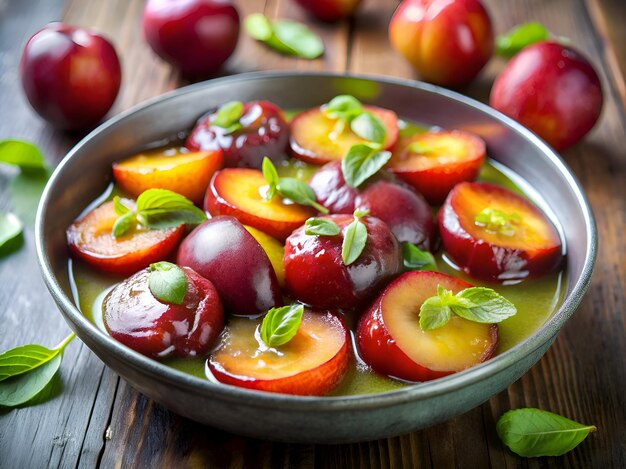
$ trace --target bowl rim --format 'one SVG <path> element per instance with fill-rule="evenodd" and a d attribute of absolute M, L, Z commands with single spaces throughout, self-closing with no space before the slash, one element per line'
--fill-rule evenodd
<path fill-rule="evenodd" d="M 579 305 L 589 285 L 597 254 L 597 229 L 589 203 L 580 183 L 557 153 L 535 134 L 515 121 L 485 104 L 456 92 L 434 85 L 413 80 L 379 75 L 329 72 L 287 71 L 245 73 L 217 78 L 193 84 L 168 92 L 135 105 L 104 122 L 79 141 L 58 164 L 46 185 L 38 206 L 35 225 L 35 242 L 38 262 L 46 285 L 66 320 L 79 337 L 83 334 L 118 357 L 137 372 L 197 394 L 210 395 L 220 399 L 258 407 L 316 411 L 324 409 L 362 410 L 392 406 L 409 402 L 415 402 L 455 391 L 499 373 L 515 364 L 521 357 L 525 357 L 552 340 Z M 400 86 L 443 96 L 488 115 L 537 146 L 564 177 L 572 190 L 582 211 L 587 238 L 585 258 L 580 276 L 553 316 L 528 338 L 503 353 L 469 369 L 436 380 L 418 383 L 394 390 L 380 393 L 342 396 L 299 396 L 277 393 L 261 392 L 212 382 L 169 367 L 134 351 L 111 338 L 85 317 L 57 281 L 45 252 L 43 235 L 45 218 L 51 192 L 64 168 L 89 140 L 105 130 L 117 125 L 136 113 L 197 90 L 230 82 L 241 82 L 282 78 L 301 78 L 305 77 L 327 79 L 355 79 Z"/>

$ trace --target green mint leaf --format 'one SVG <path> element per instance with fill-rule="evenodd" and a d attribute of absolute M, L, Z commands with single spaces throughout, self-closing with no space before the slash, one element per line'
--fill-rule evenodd
<path fill-rule="evenodd" d="M 40 392 L 44 390 L 57 373 L 61 363 L 62 355 L 57 354 L 48 361 L 28 372 L 22 373 L 0 382 L 0 406 L 13 407 L 23 405 L 34 399 Z"/>
<path fill-rule="evenodd" d="M 148 282 L 149 288 L 154 297 L 161 301 L 178 305 L 182 304 L 188 288 L 188 280 L 183 270 L 176 265 L 166 261 L 150 264 L 150 270 Z"/>
<path fill-rule="evenodd" d="M 424 270 L 425 271 L 437 271 L 437 265 L 434 257 L 431 252 L 422 250 L 413 244 L 406 242 L 402 244 L 402 248 L 404 267 L 406 271 Z"/>
<path fill-rule="evenodd" d="M 341 232 L 340 228 L 337 224 L 330 220 L 318 218 L 309 218 L 305 223 L 305 234 L 309 235 L 324 236 L 333 236 L 337 235 Z"/>
<path fill-rule="evenodd" d="M 124 205 L 121 201 L 119 196 L 115 196 L 113 200 L 114 204 L 114 209 L 116 213 L 117 214 L 121 216 L 131 211 L 131 209 Z"/>
<path fill-rule="evenodd" d="M 314 59 L 320 56 L 324 53 L 324 46 L 322 40 L 305 25 L 294 21 L 282 20 L 278 20 L 273 22 L 263 15 L 256 13 L 248 16 L 244 22 L 244 27 L 247 33 L 253 38 L 264 43 L 268 46 L 283 54 L 291 55 L 308 59 Z"/>
<path fill-rule="evenodd" d="M 355 218 L 353 222 L 346 228 L 342 245 L 342 258 L 345 265 L 348 266 L 355 262 L 359 257 L 365 248 L 368 236 L 366 225 L 357 218 Z"/>
<path fill-rule="evenodd" d="M 0 382 L 18 375 L 29 372 L 48 362 L 64 350 L 64 349 L 74 338 L 76 334 L 72 333 L 62 342 L 57 347 L 50 349 L 37 344 L 32 344 L 15 347 L 0 354 Z"/>
<path fill-rule="evenodd" d="M 247 16 L 244 22 L 244 28 L 249 35 L 254 39 L 264 42 L 269 40 L 274 34 L 271 22 L 267 17 L 259 13 L 255 13 Z"/>
<path fill-rule="evenodd" d="M 243 110 L 244 106 L 242 102 L 238 101 L 230 101 L 221 106 L 220 107 L 211 123 L 213 125 L 227 129 L 227 133 L 231 133 L 236 130 L 242 127 L 239 121 L 243 114 Z"/>
<path fill-rule="evenodd" d="M 505 57 L 511 57 L 521 50 L 525 47 L 535 43 L 549 39 L 550 34 L 547 28 L 538 22 L 530 22 L 517 26 L 504 35 L 497 36 L 496 41 L 496 54 Z"/>
<path fill-rule="evenodd" d="M 289 342 L 296 334 L 301 323 L 304 310 L 303 305 L 297 304 L 290 305 L 278 308 L 273 308 L 267 312 L 260 327 L 260 334 L 263 341 L 268 347 L 275 347 L 283 345 Z"/>
<path fill-rule="evenodd" d="M 264 197 L 267 201 L 272 199 L 276 193 L 279 180 L 279 176 L 276 168 L 270 159 L 266 156 L 263 160 L 262 165 L 262 172 L 264 177 L 268 183 L 269 187 L 267 192 Z"/>
<path fill-rule="evenodd" d="M 278 20 L 273 22 L 273 28 L 274 36 L 283 44 L 293 51 L 293 55 L 303 58 L 310 59 L 315 59 L 321 56 L 324 52 L 324 45 L 320 37 L 315 34 L 304 24 L 288 20 Z"/>
<path fill-rule="evenodd" d="M 118 218 L 115 222 L 112 229 L 112 234 L 114 238 L 118 238 L 124 236 L 132 227 L 136 225 L 137 221 L 137 214 L 134 212 L 128 212 Z"/>
<path fill-rule="evenodd" d="M 426 155 L 434 153 L 435 149 L 422 143 L 418 141 L 414 141 L 407 146 L 407 150 L 412 153 L 420 155 Z"/>
<path fill-rule="evenodd" d="M 452 314 L 450 307 L 444 304 L 439 296 L 435 296 L 429 298 L 423 302 L 420 308 L 419 321 L 421 329 L 425 331 L 432 330 L 442 327 L 450 321 Z"/>
<path fill-rule="evenodd" d="M 553 413 L 534 408 L 523 408 L 509 411 L 502 415 L 497 423 L 497 433 L 502 442 L 518 455 L 525 457 L 560 456 L 570 451 L 580 444 L 590 432 L 596 431 L 596 426 L 587 426 Z"/>
<path fill-rule="evenodd" d="M 380 151 L 365 144 L 356 144 L 351 147 L 341 164 L 343 176 L 347 184 L 351 187 L 356 188 L 376 173 L 388 162 L 391 157 L 391 153 L 387 151 Z"/>
<path fill-rule="evenodd" d="M 364 139 L 380 145 L 384 143 L 386 136 L 386 129 L 378 117 L 369 112 L 363 112 L 351 120 L 350 127 L 353 133 Z"/>
<path fill-rule="evenodd" d="M 508 300 L 496 292 L 492 289 L 483 287 L 472 287 L 461 291 L 456 296 L 457 299 L 464 300 L 470 304 L 462 304 L 463 308 L 457 310 L 453 308 L 454 313 L 473 322 L 486 323 L 497 323 L 501 322 L 517 313 L 516 307 Z"/>
<path fill-rule="evenodd" d="M 342 126 L 353 118 L 363 113 L 363 107 L 360 101 L 351 95 L 338 95 L 331 100 L 326 104 L 322 106 L 322 110 L 326 116 L 332 119 L 338 119 Z M 341 127 L 337 133 L 341 133 L 343 131 L 343 127 Z"/>
<path fill-rule="evenodd" d="M 516 213 L 508 214 L 499 210 L 488 207 L 484 209 L 476 215 L 474 221 L 475 225 L 484 228 L 488 231 L 510 237 L 515 235 L 516 231 L 516 227 L 522 220 L 520 215 Z"/>
<path fill-rule="evenodd" d="M 156 229 L 160 229 L 180 226 L 181 224 L 192 225 L 196 225 L 201 223 L 207 219 L 206 214 L 198 208 L 188 199 L 181 195 L 171 191 L 163 189 L 148 189 L 141 194 L 137 200 L 137 220 L 148 228 Z"/>
<path fill-rule="evenodd" d="M 15 243 L 22 235 L 23 226 L 19 219 L 14 214 L 8 213 L 0 212 L 0 255 L 4 254 L 10 251 L 15 247 Z"/>
<path fill-rule="evenodd" d="M 17 140 L 4 140 L 0 142 L 0 163 L 5 163 L 19 167 L 22 171 L 33 172 L 40 172 L 46 170 L 46 165 L 42 154 L 38 147 L 28 142 Z"/>
<path fill-rule="evenodd" d="M 310 206 L 324 214 L 328 214 L 328 209 L 318 203 L 317 203 L 314 191 L 305 183 L 295 178 L 280 178 L 276 187 L 277 192 L 283 197 L 301 205 Z"/>

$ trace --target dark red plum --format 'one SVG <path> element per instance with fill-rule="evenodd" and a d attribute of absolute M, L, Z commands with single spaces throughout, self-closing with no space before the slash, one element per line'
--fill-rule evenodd
<path fill-rule="evenodd" d="M 357 208 L 370 210 L 370 215 L 377 217 L 387 224 L 399 242 L 409 242 L 425 250 L 432 250 L 434 242 L 435 224 L 429 205 L 422 195 L 407 187 L 385 180 L 379 180 L 365 187 L 354 200 Z"/>
<path fill-rule="evenodd" d="M 142 25 L 145 38 L 155 53 L 165 60 L 179 67 L 183 75 L 191 79 L 204 78 L 216 72 L 235 50 L 238 41 L 239 29 L 239 13 L 229 0 L 147 0 L 142 19 Z"/>
<path fill-rule="evenodd" d="M 389 225 L 390 229 L 400 242 L 409 242 L 417 245 L 422 249 L 431 250 L 434 244 L 435 224 L 430 208 L 423 196 L 385 171 L 381 171 L 359 188 L 353 188 L 347 185 L 344 179 L 341 168 L 341 162 L 332 162 L 325 165 L 313 175 L 309 184 L 314 191 L 318 202 L 326 207 L 332 214 L 351 214 L 357 208 L 370 209 L 370 215 L 380 219 Z"/>
<path fill-rule="evenodd" d="M 284 260 L 286 289 L 298 300 L 321 309 L 351 309 L 359 306 L 374 295 L 402 269 L 401 251 L 397 241 L 386 224 L 379 219 L 369 216 L 361 219 L 367 227 L 368 237 L 364 250 L 355 262 L 346 267 L 342 258 L 342 244 L 346 228 L 355 218 L 350 215 L 330 215 L 322 218 L 334 221 L 342 230 L 340 234 L 333 236 L 323 236 L 307 235 L 303 226 L 296 230 L 286 241 Z"/>
<path fill-rule="evenodd" d="M 254 315 L 282 305 L 282 298 L 278 281 L 270 260 L 262 247 L 237 219 L 229 216 L 220 216 L 208 220 L 193 230 L 182 242 L 177 255 L 177 264 L 190 267 L 214 284 L 227 311 L 239 315 Z"/>
<path fill-rule="evenodd" d="M 530 46 L 515 55 L 495 81 L 490 96 L 490 105 L 532 130 L 557 150 L 565 150 L 579 141 L 592 129 L 600 115 L 603 102 L 601 82 L 595 70 L 586 58 L 570 47 L 554 42 L 542 42 Z"/>
<path fill-rule="evenodd" d="M 216 110 L 200 118 L 186 142 L 186 146 L 193 151 L 204 150 L 224 150 L 224 167 L 247 167 L 261 169 L 263 159 L 266 155 L 275 163 L 279 163 L 287 158 L 286 149 L 289 138 L 289 127 L 279 107 L 267 101 L 253 101 L 244 104 L 243 114 L 239 122 L 243 127 L 230 134 L 228 129 L 211 124 L 216 116 Z"/>
<path fill-rule="evenodd" d="M 121 69 L 118 57 L 112 44 L 94 31 L 75 27 L 61 23 L 50 23 L 30 38 L 23 51 L 20 64 L 20 74 L 21 82 L 27 98 L 34 110 L 44 119 L 60 129 L 73 130 L 90 129 L 102 119 L 114 103 L 120 87 L 121 79 Z"/>
<path fill-rule="evenodd" d="M 112 337 L 137 352 L 155 358 L 162 358 L 170 356 L 185 357 L 203 357 L 211 350 L 224 326 L 224 316 L 222 304 L 215 288 L 210 282 L 189 268 L 183 267 L 188 283 L 187 292 L 181 305 L 166 303 L 155 298 L 149 290 L 148 281 L 150 273 L 148 268 L 141 270 L 114 288 L 106 297 L 103 305 L 105 326 Z"/>

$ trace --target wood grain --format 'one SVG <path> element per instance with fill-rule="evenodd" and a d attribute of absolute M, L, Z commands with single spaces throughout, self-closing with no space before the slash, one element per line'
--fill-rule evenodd
<path fill-rule="evenodd" d="M 600 238 L 599 260 L 590 289 L 580 308 L 543 359 L 520 380 L 478 408 L 438 426 L 386 440 L 339 446 L 278 444 L 234 436 L 181 418 L 140 394 L 115 375 L 78 341 L 68 348 L 62 367 L 60 389 L 51 401 L 34 407 L 0 412 L 0 467 L 220 467 L 318 467 L 322 468 L 401 467 L 626 467 L 626 361 L 626 338 L 624 286 L 626 282 L 626 245 L 622 235 L 626 222 L 626 134 L 624 78 L 626 55 L 623 24 L 624 8 L 621 0 L 520 0 L 513 2 L 485 0 L 498 33 L 527 20 L 541 20 L 553 33 L 570 37 L 574 45 L 588 56 L 601 74 L 606 99 L 601 121 L 585 141 L 562 155 L 586 190 L 596 217 Z M 27 37 L 48 20 L 61 18 L 75 24 L 96 27 L 113 40 L 122 59 L 124 83 L 111 115 L 183 83 L 176 72 L 155 56 L 141 38 L 139 23 L 144 1 L 33 0 L 28 2 L 0 0 L 0 138 L 24 138 L 41 145 L 51 165 L 58 161 L 79 136 L 60 134 L 41 122 L 27 106 L 17 83 L 17 60 Z M 355 19 L 333 26 L 311 21 L 289 0 L 244 0 L 237 2 L 242 17 L 253 12 L 305 21 L 324 39 L 327 50 L 323 58 L 309 61 L 278 55 L 242 34 L 238 49 L 224 69 L 224 74 L 258 70 L 298 69 L 343 71 L 414 78 L 418 75 L 388 46 L 387 24 L 398 2 L 367 0 Z M 0 261 L 0 349 L 35 341 L 53 345 L 68 332 L 38 276 L 31 229 L 27 230 L 24 248 Z M 541 407 L 599 427 L 579 448 L 561 458 L 521 459 L 503 448 L 495 433 L 495 422 L 508 409 L 529 406 Z M 465 93 L 485 102 L 493 79 L 506 63 L 495 58 Z M 8 186 L 14 173 L 0 169 L 0 210 L 12 207 Z"/>

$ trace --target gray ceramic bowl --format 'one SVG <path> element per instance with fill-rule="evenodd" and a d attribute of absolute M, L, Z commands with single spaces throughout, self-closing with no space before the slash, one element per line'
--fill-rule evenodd
<path fill-rule="evenodd" d="M 303 73 L 256 73 L 218 79 L 177 90 L 138 106 L 104 123 L 79 143 L 62 161 L 48 183 L 38 210 L 36 232 L 38 257 L 46 284 L 70 327 L 102 360 L 142 393 L 191 419 L 243 435 L 284 441 L 334 443 L 369 440 L 396 435 L 435 424 L 467 411 L 504 389 L 524 374 L 545 353 L 560 329 L 577 308 L 589 283 L 596 254 L 596 232 L 591 211 L 579 184 L 560 158 L 531 132 L 486 106 L 463 96 L 434 86 L 406 80 Z M 506 165 L 532 184 L 531 196 L 552 218 L 566 240 L 568 273 L 565 298 L 557 313 L 531 337 L 508 351 L 474 368 L 440 379 L 381 394 L 344 397 L 303 397 L 257 392 L 217 384 L 179 372 L 134 352 L 109 337 L 83 316 L 73 303 L 68 276 L 65 229 L 89 203 L 102 193 L 111 179 L 111 162 L 151 143 L 190 128 L 198 117 L 211 107 L 229 100 L 268 99 L 285 108 L 295 109 L 316 106 L 341 93 L 351 94 L 364 101 L 393 109 L 402 117 L 443 127 L 471 129 L 486 140 L 490 156 Z"/>

